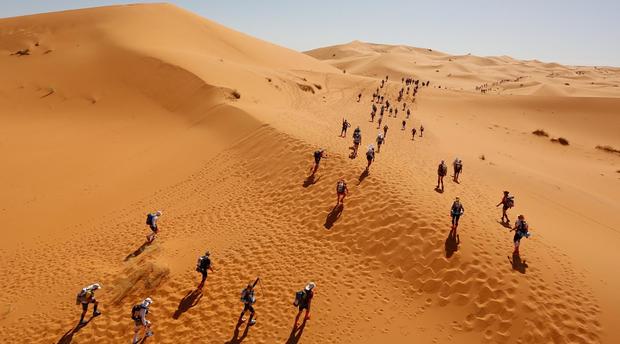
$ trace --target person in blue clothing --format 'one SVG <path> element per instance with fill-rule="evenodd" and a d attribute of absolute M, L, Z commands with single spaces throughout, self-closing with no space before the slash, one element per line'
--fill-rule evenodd
<path fill-rule="evenodd" d="M 460 216 L 464 214 L 464 208 L 460 201 L 459 197 L 456 197 L 456 198 L 452 205 L 451 210 L 452 225 L 452 229 L 456 230 L 458 226 Z"/>

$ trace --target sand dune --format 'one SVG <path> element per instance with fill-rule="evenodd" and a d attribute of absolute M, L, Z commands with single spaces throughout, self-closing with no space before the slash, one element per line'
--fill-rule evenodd
<path fill-rule="evenodd" d="M 168 4 L 106 7 L 0 19 L 0 153 L 5 157 L 1 177 L 0 217 L 5 227 L 0 252 L 0 339 L 10 343 L 115 343 L 129 341 L 134 330 L 128 314 L 132 305 L 148 295 L 155 299 L 150 315 L 156 335 L 148 343 L 410 343 L 414 337 L 418 342 L 577 343 L 618 342 L 620 332 L 613 326 L 620 313 L 614 252 L 619 242 L 620 156 L 593 148 L 599 144 L 620 148 L 616 68 L 573 67 L 501 57 L 451 56 L 434 50 L 358 42 L 314 50 L 306 55 L 244 35 Z M 338 137 L 343 115 L 363 131 L 363 147 L 372 142 L 379 130 L 369 117 L 371 95 L 386 74 L 391 78 L 380 93 L 395 103 L 403 76 L 432 81 L 414 99 L 408 94 L 403 101 L 414 111 L 405 131 L 399 130 L 404 114 L 384 120 L 390 127 L 384 146 L 367 174 L 363 157 L 349 159 L 350 137 Z M 498 222 L 500 211 L 495 206 L 505 188 L 517 195 L 517 205 L 509 215 L 526 214 L 535 236 L 523 242 L 521 261 L 512 257 L 512 234 Z M 76 332 L 80 309 L 74 303 L 75 292 L 96 280 L 104 286 L 98 294 L 103 314 Z M 300 330 L 292 331 L 296 311 L 292 305 L 294 293 L 311 279 L 318 283 L 311 320 Z M 259 275 L 256 327 L 236 327 L 241 287 Z M 466 163 L 460 185 L 447 180 L 444 194 L 434 191 L 437 162 L 458 156 Z M 193 264 L 205 248 L 211 250 L 214 269 L 202 294 L 194 289 L 200 280 Z M 144 215 L 155 209 L 163 209 L 160 237 L 151 245 L 144 245 Z M 449 207 L 457 195 L 467 208 L 456 237 L 450 234 Z M 335 182 L 345 177 L 351 192 L 343 207 L 335 207 Z M 322 146 L 328 153 L 314 179 L 308 177 L 313 151 Z M 426 126 L 425 136 L 411 140 L 410 127 Z M 560 136 L 569 139 L 568 147 L 549 141 Z M 533 136 L 535 129 L 544 129 L 550 137 Z M 491 85 L 483 95 L 476 86 Z"/>

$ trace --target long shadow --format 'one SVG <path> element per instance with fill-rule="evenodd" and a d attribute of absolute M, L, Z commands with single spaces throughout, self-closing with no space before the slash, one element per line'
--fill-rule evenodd
<path fill-rule="evenodd" d="M 448 237 L 446 238 L 445 245 L 445 250 L 446 258 L 450 258 L 457 250 L 458 252 L 458 247 L 460 243 L 460 238 L 458 234 L 457 233 L 456 229 L 452 229 L 449 233 Z"/>
<path fill-rule="evenodd" d="M 369 174 L 369 170 L 367 169 L 365 169 L 359 177 L 358 180 L 358 185 L 360 185 L 363 181 Z"/>
<path fill-rule="evenodd" d="M 148 242 L 144 242 L 141 246 L 127 256 L 125 257 L 124 261 L 128 261 L 129 259 L 134 258 L 138 256 L 143 253 L 146 248 L 150 245 Z"/>
<path fill-rule="evenodd" d="M 235 327 L 232 338 L 228 341 L 224 343 L 227 344 L 238 344 L 242 342 L 247 336 L 250 328 L 249 321 L 248 323 L 245 328 L 245 329 L 241 335 L 240 337 L 239 333 L 240 335 L 240 331 L 239 329 L 241 325 L 241 322 L 238 322 Z"/>
<path fill-rule="evenodd" d="M 313 174 L 309 176 L 304 181 L 302 185 L 305 189 L 306 188 L 317 183 L 320 179 L 321 178 L 320 175 L 317 179 L 315 176 L 317 175 Z"/>
<path fill-rule="evenodd" d="M 342 213 L 344 208 L 343 204 L 337 204 L 331 211 L 328 215 L 325 221 L 324 227 L 327 229 L 331 229 L 336 221 L 339 219 Z"/>
<path fill-rule="evenodd" d="M 508 222 L 498 221 L 496 221 L 504 227 L 508 229 L 512 229 L 510 223 Z"/>
<path fill-rule="evenodd" d="M 73 341 L 73 336 L 77 333 L 90 322 L 93 318 L 94 317 L 92 317 L 87 320 L 85 324 L 79 324 L 75 326 L 64 334 L 59 340 L 56 344 L 69 344 Z"/>
<path fill-rule="evenodd" d="M 290 334 L 290 335 L 285 344 L 297 344 L 301 338 L 302 335 L 306 325 L 307 319 L 306 321 L 305 317 L 302 323 L 299 328 L 298 328 L 294 325 Z"/>
<path fill-rule="evenodd" d="M 438 193 L 444 193 L 444 190 L 441 189 L 436 187 L 434 190 Z"/>
<path fill-rule="evenodd" d="M 512 261 L 509 255 L 508 259 L 512 266 L 513 270 L 515 270 L 523 274 L 527 273 L 526 272 L 526 269 L 529 267 L 525 260 L 521 260 L 521 256 L 517 253 L 513 253 L 512 257 Z"/>
<path fill-rule="evenodd" d="M 188 292 L 181 300 L 176 311 L 174 313 L 172 317 L 177 320 L 182 314 L 198 304 L 203 295 L 201 289 L 196 289 Z"/>

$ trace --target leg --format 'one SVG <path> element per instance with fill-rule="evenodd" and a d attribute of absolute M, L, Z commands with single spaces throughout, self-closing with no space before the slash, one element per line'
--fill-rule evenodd
<path fill-rule="evenodd" d="M 101 314 L 98 310 L 98 306 L 99 302 L 95 300 L 94 302 L 93 315 L 93 316 L 97 316 Z"/>
<path fill-rule="evenodd" d="M 79 323 L 82 324 L 84 323 L 84 318 L 87 312 L 88 308 L 88 303 L 82 303 L 82 308 L 83 310 L 81 314 L 80 321 Z"/>
<path fill-rule="evenodd" d="M 202 278 L 200 284 L 199 283 L 199 288 L 203 288 L 204 285 L 207 278 L 207 273 L 203 272 L 202 274 Z"/>
<path fill-rule="evenodd" d="M 138 343 L 139 339 L 139 336 L 138 336 L 141 326 L 140 326 L 136 324 L 134 328 L 134 334 L 133 341 L 131 342 L 135 343 L 133 344 Z"/>
<path fill-rule="evenodd" d="M 297 315 L 296 314 L 295 323 L 295 327 L 297 327 L 299 318 L 301 314 L 302 310 L 300 308 Z"/>
<path fill-rule="evenodd" d="M 310 307 L 306 308 L 306 312 L 305 315 L 304 320 L 309 320 L 310 318 L 310 308 L 308 308 Z"/>

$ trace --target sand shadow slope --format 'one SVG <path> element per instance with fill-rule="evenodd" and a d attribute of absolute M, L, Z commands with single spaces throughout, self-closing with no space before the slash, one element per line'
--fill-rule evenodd
<path fill-rule="evenodd" d="M 202 290 L 200 289 L 196 289 L 188 292 L 181 300 L 176 311 L 174 313 L 172 317 L 177 320 L 182 314 L 198 304 L 203 295 Z"/>
<path fill-rule="evenodd" d="M 513 270 L 515 270 L 523 274 L 527 273 L 526 272 L 526 270 L 529 266 L 524 259 L 523 261 L 518 253 L 513 253 L 512 258 L 512 260 L 508 255 L 508 259 L 512 266 Z"/>
<path fill-rule="evenodd" d="M 331 211 L 326 218 L 324 226 L 327 229 L 331 229 L 335 223 L 340 217 L 342 213 L 344 208 L 344 204 L 337 204 Z"/>
<path fill-rule="evenodd" d="M 449 234 L 445 241 L 445 252 L 446 258 L 450 258 L 457 250 L 458 252 L 458 247 L 460 243 L 460 238 L 456 231 L 456 229 L 452 229 L 449 233 Z"/>
<path fill-rule="evenodd" d="M 296 324 L 294 324 L 289 337 L 285 343 L 286 344 L 295 344 L 299 343 L 306 325 L 307 320 L 305 318 L 299 328 L 297 328 Z"/>

